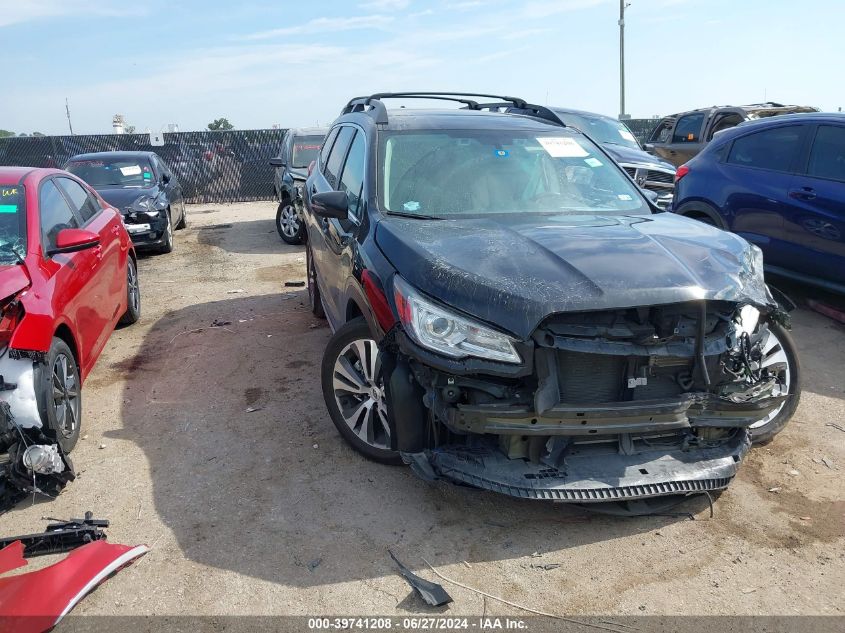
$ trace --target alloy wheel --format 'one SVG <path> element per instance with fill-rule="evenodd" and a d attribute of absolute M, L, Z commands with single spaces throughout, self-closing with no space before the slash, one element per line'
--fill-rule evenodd
<path fill-rule="evenodd" d="M 140 291 L 136 265 L 130 257 L 127 267 L 128 300 L 130 305 L 130 309 L 134 312 L 138 312 L 140 301 Z"/>
<path fill-rule="evenodd" d="M 380 353 L 376 342 L 371 339 L 358 339 L 347 344 L 336 358 L 332 375 L 332 384 L 335 400 L 342 417 L 351 430 L 366 444 L 379 449 L 390 449 L 390 432 L 387 417 L 387 407 L 381 367 Z"/>
<path fill-rule="evenodd" d="M 773 395 L 787 395 L 791 393 L 791 374 L 788 357 L 781 342 L 773 331 L 769 330 L 767 338 L 763 346 L 761 364 L 761 368 L 769 368 L 779 364 L 783 366 L 777 373 L 780 379 L 780 386 L 775 388 Z M 752 424 L 749 428 L 753 429 L 761 427 L 769 423 L 779 414 L 787 402 L 782 402 L 776 409 L 760 420 Z"/>
<path fill-rule="evenodd" d="M 63 353 L 59 353 L 54 360 L 52 371 L 53 403 L 57 428 L 63 437 L 68 438 L 72 437 L 79 422 L 79 384 L 75 369 L 74 360 Z"/>
<path fill-rule="evenodd" d="M 299 220 L 295 209 L 293 205 L 289 204 L 283 208 L 279 218 L 280 228 L 284 235 L 290 238 L 294 238 L 297 234 L 299 230 Z"/>

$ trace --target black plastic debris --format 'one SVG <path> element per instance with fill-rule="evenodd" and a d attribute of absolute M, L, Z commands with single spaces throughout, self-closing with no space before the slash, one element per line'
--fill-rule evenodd
<path fill-rule="evenodd" d="M 287 281 L 284 283 L 285 287 L 303 287 L 306 285 L 304 281 Z"/>
<path fill-rule="evenodd" d="M 426 603 L 432 606 L 441 606 L 449 603 L 453 601 L 450 595 L 445 591 L 441 585 L 428 581 L 416 575 L 412 572 L 401 562 L 397 558 L 389 549 L 388 552 L 393 560 L 399 568 L 401 574 L 412 588 L 421 596 Z"/>
<path fill-rule="evenodd" d="M 40 533 L 0 538 L 0 549 L 5 547 L 17 541 L 21 541 L 24 546 L 24 557 L 31 557 L 68 552 L 78 547 L 94 541 L 105 539 L 106 535 L 102 528 L 109 527 L 109 521 L 104 519 L 94 519 L 92 512 L 86 511 L 84 519 L 75 519 L 49 524 L 44 532 Z"/>

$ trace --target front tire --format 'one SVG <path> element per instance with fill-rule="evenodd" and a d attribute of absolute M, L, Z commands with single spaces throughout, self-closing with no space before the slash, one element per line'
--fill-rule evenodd
<path fill-rule="evenodd" d="M 276 217 L 276 228 L 282 240 L 291 245 L 297 245 L 302 243 L 303 226 L 299 218 L 295 207 L 288 199 L 284 199 L 278 205 Z"/>
<path fill-rule="evenodd" d="M 163 241 L 158 250 L 159 253 L 164 254 L 171 253 L 173 250 L 173 228 L 172 219 L 169 211 L 167 211 L 166 218 L 166 225 L 164 230 Z"/>
<path fill-rule="evenodd" d="M 324 352 L 321 368 L 321 379 L 324 398 L 331 418 L 342 437 L 357 451 L 369 459 L 382 463 L 395 464 L 402 463 L 398 453 L 390 449 L 391 442 L 387 411 L 387 404 L 378 345 L 373 339 L 366 321 L 359 317 L 342 326 L 331 338 Z"/>
<path fill-rule="evenodd" d="M 179 221 L 175 227 L 176 230 L 182 230 L 187 228 L 187 219 L 185 205 L 183 200 L 181 203 L 181 216 Z"/>
<path fill-rule="evenodd" d="M 794 343 L 788 331 L 778 323 L 770 322 L 768 326 L 770 331 L 769 339 L 764 343 L 761 365 L 765 367 L 777 364 L 785 363 L 785 368 L 781 370 L 779 374 L 789 396 L 779 408 L 771 413 L 764 419 L 752 425 L 749 429 L 753 444 L 763 444 L 772 440 L 776 434 L 782 431 L 793 415 L 799 403 L 801 392 L 801 373 L 799 360 Z"/>
<path fill-rule="evenodd" d="M 306 246 L 306 253 L 307 289 L 308 289 L 310 309 L 313 315 L 324 320 L 325 314 L 320 293 L 316 278 L 316 271 L 314 265 L 312 252 L 310 246 Z"/>
<path fill-rule="evenodd" d="M 135 261 L 132 257 L 128 257 L 127 264 L 127 307 L 126 311 L 121 317 L 119 321 L 119 325 L 129 325 L 133 324 L 139 320 L 141 315 L 140 290 L 138 278 L 137 265 Z"/>
<path fill-rule="evenodd" d="M 46 428 L 54 432 L 57 440 L 64 452 L 69 453 L 75 446 L 80 436 L 82 405 L 80 372 L 73 352 L 64 340 L 54 337 L 44 362 L 36 365 L 34 379 L 37 403 L 42 422 Z"/>

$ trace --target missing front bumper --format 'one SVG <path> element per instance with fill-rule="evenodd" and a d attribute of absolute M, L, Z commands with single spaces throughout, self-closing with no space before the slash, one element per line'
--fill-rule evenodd
<path fill-rule="evenodd" d="M 597 453 L 589 450 L 566 456 L 563 466 L 556 468 L 519 459 L 509 459 L 493 445 L 465 446 L 448 446 L 425 452 L 424 456 L 433 473 L 445 479 L 520 498 L 580 503 L 594 503 L 718 491 L 728 487 L 750 446 L 749 433 L 742 431 L 718 447 L 686 450 L 669 450 L 661 449 L 630 455 L 609 452 Z M 421 454 L 407 456 L 406 461 L 420 460 Z"/>

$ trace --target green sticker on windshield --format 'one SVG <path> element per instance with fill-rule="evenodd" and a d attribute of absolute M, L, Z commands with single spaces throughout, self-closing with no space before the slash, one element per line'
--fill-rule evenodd
<path fill-rule="evenodd" d="M 5 204 L 0 204 L 0 214 L 13 214 L 17 213 L 18 209 L 17 205 Z"/>

